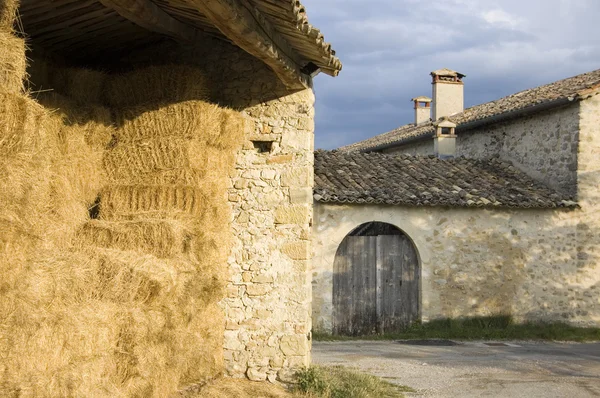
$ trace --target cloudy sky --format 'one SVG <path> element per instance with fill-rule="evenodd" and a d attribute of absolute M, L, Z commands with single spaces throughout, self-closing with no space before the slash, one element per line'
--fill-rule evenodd
<path fill-rule="evenodd" d="M 600 1 L 593 0 L 303 0 L 311 23 L 319 28 L 333 45 L 344 65 L 342 73 L 335 79 L 321 73 L 315 80 L 317 103 L 316 148 L 331 149 L 388 131 L 413 120 L 413 111 L 410 98 L 421 95 L 431 96 L 430 71 L 445 67 L 465 73 L 465 106 L 471 106 L 563 78 L 600 68 L 600 39 L 598 33 Z"/>

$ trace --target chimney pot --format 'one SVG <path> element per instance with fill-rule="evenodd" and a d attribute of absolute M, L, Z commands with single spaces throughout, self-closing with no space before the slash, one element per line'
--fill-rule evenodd
<path fill-rule="evenodd" d="M 445 116 L 450 116 L 464 111 L 464 86 L 462 79 L 467 75 L 445 68 L 431 72 L 433 89 L 432 88 L 433 106 L 433 120 L 435 121 Z"/>
<path fill-rule="evenodd" d="M 428 97 L 424 96 L 420 96 L 411 99 L 412 102 L 414 102 L 415 116 L 415 125 L 417 125 L 431 121 L 431 106 L 432 99 Z"/>
<path fill-rule="evenodd" d="M 456 155 L 456 137 L 455 130 L 457 125 L 446 117 L 444 117 L 434 124 L 436 131 L 434 139 L 434 154 L 441 159 L 445 159 L 454 158 Z"/>

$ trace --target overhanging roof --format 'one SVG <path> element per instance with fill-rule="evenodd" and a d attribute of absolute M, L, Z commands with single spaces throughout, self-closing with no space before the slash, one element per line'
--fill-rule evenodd
<path fill-rule="evenodd" d="M 494 158 L 483 160 L 460 158 L 443 160 L 433 156 L 418 156 L 383 154 L 375 152 L 371 153 L 331 151 L 316 151 L 315 156 L 315 177 L 314 200 L 325 203 L 350 204 L 374 204 L 418 206 L 477 207 L 500 208 L 552 208 L 565 207 L 572 208 L 578 206 L 570 197 L 555 191 L 533 180 L 511 165 Z"/>
<path fill-rule="evenodd" d="M 25 33 L 34 45 L 64 55 L 81 59 L 91 58 L 148 44 L 165 36 L 184 42 L 193 42 L 207 35 L 233 43 L 267 64 L 289 88 L 301 88 L 307 86 L 307 76 L 321 71 L 334 77 L 341 71 L 342 65 L 331 46 L 326 42 L 320 31 L 309 23 L 305 9 L 299 1 L 293 0 L 21 0 L 20 16 Z"/>

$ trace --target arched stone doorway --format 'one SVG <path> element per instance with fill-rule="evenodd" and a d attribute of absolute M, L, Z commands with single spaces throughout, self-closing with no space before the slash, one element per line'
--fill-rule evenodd
<path fill-rule="evenodd" d="M 333 280 L 333 333 L 339 335 L 364 335 L 380 333 L 391 333 L 401 330 L 419 318 L 419 286 L 420 274 L 418 256 L 416 249 L 410 238 L 399 229 L 391 224 L 376 222 L 370 222 L 361 225 L 348 234 L 339 246 L 335 256 Z"/>

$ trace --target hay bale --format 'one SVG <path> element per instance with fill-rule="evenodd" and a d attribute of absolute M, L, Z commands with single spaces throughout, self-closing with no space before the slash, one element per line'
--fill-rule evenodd
<path fill-rule="evenodd" d="M 101 197 L 100 218 L 104 220 L 111 220 L 161 218 L 177 219 L 183 217 L 201 217 L 202 212 L 209 204 L 209 194 L 199 187 L 180 185 L 165 185 L 161 186 L 151 185 L 117 185 L 110 186 L 103 190 Z"/>
<path fill-rule="evenodd" d="M 83 68 L 54 68 L 49 79 L 50 88 L 63 95 L 80 104 L 101 104 L 103 101 L 103 93 L 107 79 L 107 74 L 101 71 Z"/>
<path fill-rule="evenodd" d="M 188 286 L 209 286 L 212 278 L 207 271 L 219 268 L 208 259 L 202 269 L 190 262 L 163 260 L 137 253 L 106 250 L 69 254 L 47 253 L 35 261 L 23 278 L 19 279 L 10 293 L 18 298 L 1 314 L 6 316 L 0 319 L 0 333 L 8 338 L 0 340 L 0 351 L 4 354 L 0 366 L 5 382 L 0 384 L 0 395 L 6 396 L 16 390 L 31 391 L 31 396 L 123 396 L 166 397 L 179 387 L 212 377 L 222 370 L 223 314 L 217 303 L 219 296 L 212 292 L 205 292 L 204 296 L 195 294 Z M 7 305 L 7 301 L 0 301 L 0 309 Z"/>
<path fill-rule="evenodd" d="M 190 231 L 183 223 L 158 220 L 111 222 L 92 220 L 84 224 L 78 235 L 78 247 L 84 249 L 88 247 L 96 247 L 148 253 L 160 258 L 168 258 L 177 257 L 190 252 Z"/>
<path fill-rule="evenodd" d="M 42 151 L 45 138 L 45 132 L 42 128 L 42 125 L 45 121 L 46 113 L 42 107 L 34 101 L 23 95 L 13 93 L 0 90 L 0 155 L 0 165 L 4 162 L 11 162 L 18 158 L 23 159 L 35 157 Z"/>
<path fill-rule="evenodd" d="M 18 38 L 7 32 L 0 31 L 0 90 L 13 93 L 20 93 L 24 91 L 24 81 L 26 77 L 26 58 L 25 53 L 26 47 L 24 39 Z"/>
<path fill-rule="evenodd" d="M 13 31 L 16 18 L 17 11 L 19 4 L 19 0 L 3 0 L 0 3 L 0 31 L 4 31 L 9 32 Z"/>
<path fill-rule="evenodd" d="M 223 178 L 223 171 L 228 170 L 235 164 L 235 153 L 231 151 L 225 151 L 207 146 L 204 142 L 196 140 L 192 141 L 172 138 L 157 138 L 131 143 L 117 144 L 112 150 L 107 153 L 104 159 L 104 167 L 111 182 L 126 185 L 133 184 L 137 182 L 150 185 L 150 180 L 155 180 L 158 175 L 165 174 L 173 176 L 182 175 L 178 180 L 188 177 L 198 176 L 201 180 L 206 179 Z"/>
<path fill-rule="evenodd" d="M 208 98 L 207 80 L 203 72 L 197 68 L 181 65 L 165 65 L 163 66 L 152 66 L 121 75 L 115 75 L 110 79 L 105 92 L 105 99 L 106 103 L 118 109 L 120 108 L 141 105 L 147 105 L 152 108 L 159 109 L 161 105 L 191 100 L 204 100 Z"/>
<path fill-rule="evenodd" d="M 157 109 L 145 106 L 129 108 L 119 111 L 116 116 L 116 121 L 119 128 L 117 137 L 120 142 L 132 142 L 149 139 L 172 137 L 190 140 L 198 140 L 204 142 L 208 145 L 225 150 L 235 148 L 243 137 L 245 126 L 245 120 L 240 113 L 201 101 L 187 101 L 163 106 Z"/>
<path fill-rule="evenodd" d="M 96 150 L 104 150 L 114 138 L 115 134 L 115 129 L 110 109 L 97 104 L 81 104 L 54 92 L 44 92 L 36 94 L 36 100 L 52 113 L 57 114 L 63 118 L 63 124 L 71 127 L 82 133 L 85 138 L 86 143 Z"/>

